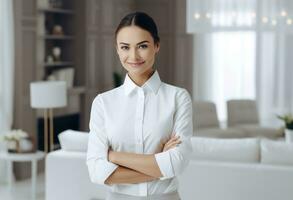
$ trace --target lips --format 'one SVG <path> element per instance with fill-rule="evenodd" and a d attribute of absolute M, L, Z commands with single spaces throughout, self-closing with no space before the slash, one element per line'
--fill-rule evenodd
<path fill-rule="evenodd" d="M 133 67 L 138 67 L 144 64 L 145 62 L 146 61 L 143 61 L 139 62 L 127 62 L 127 64 Z"/>

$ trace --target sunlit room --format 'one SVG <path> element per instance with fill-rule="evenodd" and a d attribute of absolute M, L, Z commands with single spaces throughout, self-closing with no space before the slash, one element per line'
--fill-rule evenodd
<path fill-rule="evenodd" d="M 152 200 L 293 200 L 293 64 L 293 1 L 288 0 L 84 0 L 0 0 L 0 200 L 7 200 Z"/>

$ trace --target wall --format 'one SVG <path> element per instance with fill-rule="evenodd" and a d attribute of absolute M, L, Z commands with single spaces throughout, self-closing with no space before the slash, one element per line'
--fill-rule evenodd
<path fill-rule="evenodd" d="M 88 130 L 88 126 L 91 104 L 94 97 L 99 93 L 113 88 L 113 71 L 125 73 L 120 63 L 114 47 L 114 31 L 120 20 L 124 16 L 128 13 L 137 10 L 144 11 L 150 14 L 154 18 L 157 23 L 161 39 L 161 48 L 155 65 L 160 73 L 161 79 L 165 82 L 186 88 L 191 94 L 192 90 L 192 58 L 193 54 L 192 47 L 192 37 L 185 33 L 185 0 L 90 0 L 78 1 L 77 24 L 78 25 L 77 38 L 77 68 L 76 85 L 85 85 L 86 91 L 81 100 L 81 130 Z M 38 79 L 41 75 L 41 71 L 37 66 L 36 49 L 37 35 L 37 13 L 36 4 L 37 0 L 18 0 L 14 0 L 15 16 L 15 50 L 16 48 L 15 102 L 14 128 L 20 128 L 31 133 L 36 133 L 36 112 L 30 106 L 29 87 L 29 83 Z M 17 178 L 28 177 L 29 173 L 28 165 L 24 165 L 17 170 Z"/>
<path fill-rule="evenodd" d="M 192 36 L 185 34 L 185 18 L 186 6 L 185 1 L 179 0 L 88 0 L 86 8 L 86 48 L 85 53 L 87 70 L 86 77 L 87 90 L 86 94 L 84 111 L 85 115 L 85 129 L 88 129 L 87 125 L 89 120 L 90 105 L 94 97 L 99 93 L 113 88 L 113 83 L 112 74 L 114 71 L 123 72 L 122 66 L 119 62 L 114 45 L 114 31 L 120 20 L 126 14 L 137 10 L 146 12 L 152 16 L 157 23 L 161 40 L 161 48 L 155 64 L 155 66 L 158 70 L 163 81 L 172 84 L 185 88 L 192 94 L 192 57 L 193 53 L 192 46 Z"/>

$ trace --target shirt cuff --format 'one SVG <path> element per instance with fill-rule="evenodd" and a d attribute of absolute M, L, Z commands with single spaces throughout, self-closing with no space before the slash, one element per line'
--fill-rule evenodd
<path fill-rule="evenodd" d="M 105 185 L 105 182 L 110 175 L 118 168 L 118 165 L 117 165 L 106 160 L 97 160 L 96 162 L 88 163 L 89 166 L 92 166 L 92 170 L 93 170 L 91 174 L 90 174 L 92 182 L 95 183 Z"/>
<path fill-rule="evenodd" d="M 155 154 L 155 158 L 160 170 L 163 177 L 160 178 L 160 180 L 164 180 L 170 178 L 172 178 L 174 175 L 172 166 L 170 158 L 169 151 L 164 151 L 166 152 L 163 152 Z"/>
<path fill-rule="evenodd" d="M 103 182 L 104 185 L 105 183 L 105 182 L 110 175 L 118 168 L 118 165 L 115 164 L 111 162 L 107 161 L 106 160 L 105 166 L 105 170 L 103 174 L 102 172 L 102 176 L 101 179 Z"/>

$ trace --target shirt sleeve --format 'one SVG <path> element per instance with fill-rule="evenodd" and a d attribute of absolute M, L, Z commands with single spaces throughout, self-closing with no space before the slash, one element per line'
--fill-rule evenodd
<path fill-rule="evenodd" d="M 92 105 L 90 117 L 89 128 L 90 128 L 88 145 L 87 156 L 87 161 L 86 161 L 90 178 L 93 183 L 101 184 L 105 185 L 105 180 L 117 169 L 118 165 L 108 161 L 108 149 L 109 145 L 105 129 L 103 105 L 101 100 L 98 95 L 93 102 Z"/>
<path fill-rule="evenodd" d="M 155 157 L 163 177 L 159 178 L 162 180 L 163 179 L 171 178 L 178 175 L 183 172 L 183 171 L 187 166 L 189 162 L 192 151 L 192 147 L 190 139 L 193 133 L 192 110 L 192 102 L 189 94 L 184 88 L 178 95 L 176 99 L 176 109 L 174 119 L 174 126 L 173 131 L 175 134 L 180 136 L 181 143 L 177 147 L 170 149 L 167 151 L 156 154 L 155 153 Z"/>

